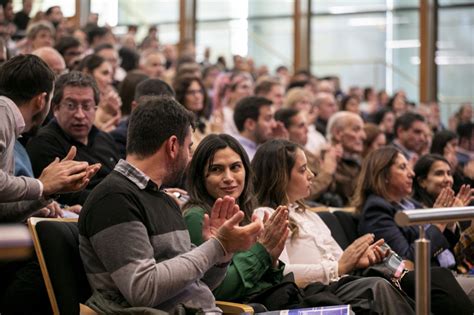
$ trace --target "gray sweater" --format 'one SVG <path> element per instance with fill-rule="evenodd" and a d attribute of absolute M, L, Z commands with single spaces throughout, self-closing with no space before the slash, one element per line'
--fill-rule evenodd
<path fill-rule="evenodd" d="M 180 210 L 176 203 L 143 174 L 125 161 L 121 159 L 113 172 L 102 181 L 92 192 L 83 207 L 79 220 L 80 242 L 80 252 L 90 284 L 94 290 L 123 304 L 133 307 L 146 306 L 170 312 L 180 303 L 189 307 L 198 308 L 211 312 L 221 312 L 216 306 L 211 290 L 221 282 L 227 269 L 215 266 L 224 256 L 224 251 L 218 241 L 212 239 L 193 249 L 189 235 Z"/>

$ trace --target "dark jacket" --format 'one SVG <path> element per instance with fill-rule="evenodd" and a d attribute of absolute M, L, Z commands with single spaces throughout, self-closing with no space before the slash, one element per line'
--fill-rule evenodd
<path fill-rule="evenodd" d="M 358 230 L 360 234 L 371 233 L 375 234 L 375 240 L 383 238 L 388 245 L 403 258 L 415 261 L 415 240 L 418 239 L 418 226 L 402 227 L 398 226 L 394 219 L 396 212 L 402 210 L 400 205 L 390 203 L 381 197 L 374 194 L 368 197 L 364 205 L 359 222 Z M 444 249 L 449 249 L 450 245 L 448 241 L 441 231 L 435 225 L 430 225 L 425 231 L 426 238 L 431 241 L 430 247 L 432 258 L 437 257 Z M 438 265 L 437 259 L 431 259 L 433 264 Z M 414 207 L 423 208 L 417 202 Z"/>

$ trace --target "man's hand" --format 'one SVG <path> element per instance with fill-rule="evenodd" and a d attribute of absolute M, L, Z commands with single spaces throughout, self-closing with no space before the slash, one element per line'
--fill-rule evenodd
<path fill-rule="evenodd" d="M 43 195 L 46 197 L 56 193 L 71 192 L 80 190 L 86 187 L 90 180 L 97 172 L 100 168 L 100 164 L 96 164 L 89 166 L 87 162 L 80 162 L 72 160 L 76 154 L 76 148 L 72 146 L 66 157 L 61 161 L 57 158 L 43 170 L 39 178 L 39 179 L 43 184 Z"/>
<path fill-rule="evenodd" d="M 388 249 L 384 252 L 380 247 L 380 246 L 385 243 L 383 239 L 379 239 L 378 241 L 368 247 L 368 248 L 360 258 L 355 267 L 358 269 L 364 269 L 380 262 L 391 253 Z"/>
<path fill-rule="evenodd" d="M 206 241 L 212 237 L 217 237 L 219 228 L 229 219 L 233 217 L 235 213 L 239 212 L 239 206 L 235 204 L 235 199 L 229 196 L 225 196 L 224 198 L 218 198 L 215 202 L 211 211 L 210 217 L 206 214 L 204 215 L 203 230 L 203 240 Z"/>
<path fill-rule="evenodd" d="M 364 254 L 369 248 L 370 244 L 372 244 L 374 240 L 374 234 L 367 234 L 356 239 L 351 245 L 349 245 L 343 253 L 339 260 L 338 265 L 338 271 L 339 275 L 347 274 L 354 270 Z"/>
<path fill-rule="evenodd" d="M 56 202 L 54 201 L 45 207 L 41 209 L 36 213 L 32 216 L 47 217 L 54 218 L 63 217 L 63 212 L 60 205 Z"/>
<path fill-rule="evenodd" d="M 268 218 L 268 214 L 266 211 L 263 219 L 264 227 L 262 234 L 258 237 L 257 241 L 262 244 L 272 258 L 273 264 L 275 265 L 280 255 L 284 248 L 285 244 L 287 238 L 289 233 L 288 224 L 288 210 L 286 206 L 279 206 L 270 218 Z"/>

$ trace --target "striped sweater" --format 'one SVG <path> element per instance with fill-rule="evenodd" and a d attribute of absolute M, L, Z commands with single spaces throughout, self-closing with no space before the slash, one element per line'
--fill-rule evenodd
<path fill-rule="evenodd" d="M 204 242 L 201 246 L 193 248 L 180 209 L 170 197 L 163 192 L 143 173 L 122 159 L 110 175 L 105 178 L 92 192 L 84 205 L 79 219 L 80 251 L 88 279 L 92 289 L 132 306 L 144 306 L 172 312 L 177 304 L 181 304 L 211 312 L 221 312 L 216 306 L 211 290 L 219 284 L 225 275 L 226 269 L 214 266 L 224 258 L 224 252 L 220 244 L 214 239 Z"/>

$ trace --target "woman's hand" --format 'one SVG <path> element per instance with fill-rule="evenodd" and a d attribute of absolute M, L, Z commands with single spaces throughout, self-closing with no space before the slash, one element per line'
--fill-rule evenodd
<path fill-rule="evenodd" d="M 383 239 L 379 239 L 379 240 L 368 247 L 368 248 L 365 252 L 360 258 L 356 265 L 356 268 L 360 269 L 364 269 L 380 262 L 386 257 L 388 256 L 390 252 L 388 249 L 384 252 L 380 247 L 380 246 L 385 243 Z"/>
<path fill-rule="evenodd" d="M 286 206 L 279 206 L 269 219 L 268 213 L 265 213 L 263 220 L 264 225 L 264 229 L 262 233 L 257 240 L 264 247 L 272 258 L 273 265 L 276 265 L 279 257 L 285 246 L 285 243 L 289 233 L 288 224 L 288 210 Z"/>
<path fill-rule="evenodd" d="M 462 185 L 457 195 L 456 196 L 459 206 L 469 206 L 474 199 L 474 187 L 472 190 L 470 186 L 470 185 L 465 184 L 463 185 Z"/>

